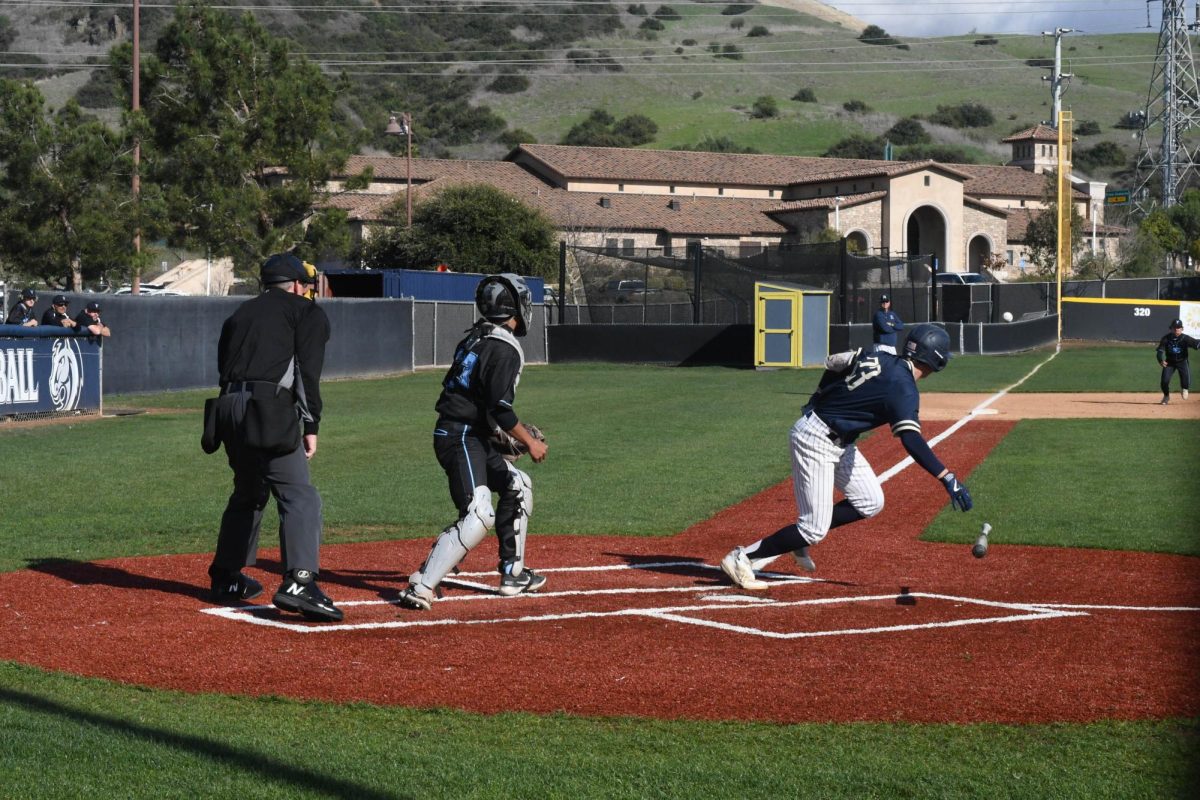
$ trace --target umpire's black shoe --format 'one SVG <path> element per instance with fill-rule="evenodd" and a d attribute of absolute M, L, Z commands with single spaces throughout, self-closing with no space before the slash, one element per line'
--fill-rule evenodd
<path fill-rule="evenodd" d="M 221 573 L 213 574 L 210 570 L 211 582 L 210 597 L 213 603 L 228 604 L 251 599 L 261 594 L 263 589 L 262 585 L 256 580 L 241 573 Z"/>
<path fill-rule="evenodd" d="M 316 575 L 308 570 L 294 570 L 286 574 L 283 582 L 273 598 L 273 603 L 278 609 L 300 613 L 306 619 L 314 621 L 330 621 L 335 622 L 343 620 L 343 614 L 322 591 L 315 582 Z"/>

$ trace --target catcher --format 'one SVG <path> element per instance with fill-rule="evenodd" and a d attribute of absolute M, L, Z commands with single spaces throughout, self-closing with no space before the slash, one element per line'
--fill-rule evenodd
<path fill-rule="evenodd" d="M 512 463 L 524 450 L 536 463 L 545 460 L 547 445 L 537 429 L 519 422 L 512 405 L 525 360 L 517 337 L 525 336 L 532 311 L 531 293 L 522 278 L 510 272 L 483 278 L 476 289 L 476 306 L 482 316 L 458 345 L 436 406 L 438 417 L 434 432 L 434 453 L 447 476 L 451 497 L 458 511 L 458 520 L 440 533 L 421 568 L 410 576 L 409 585 L 398 598 L 403 607 L 429 611 L 440 583 L 486 535 L 494 525 L 499 541 L 499 595 L 508 596 L 537 591 L 545 585 L 547 579 L 524 565 L 525 538 L 532 505 L 531 479 Z M 498 493 L 498 501 L 493 509 L 492 492 Z"/>

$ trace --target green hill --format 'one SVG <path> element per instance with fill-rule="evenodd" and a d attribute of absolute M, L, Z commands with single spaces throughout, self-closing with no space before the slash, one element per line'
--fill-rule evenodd
<path fill-rule="evenodd" d="M 940 39 L 904 39 L 902 47 L 864 44 L 857 28 L 780 6 L 714 3 L 578 5 L 548 13 L 543 5 L 484 15 L 482 6 L 462 6 L 473 13 L 353 13 L 331 0 L 328 11 L 255 11 L 261 22 L 344 82 L 346 122 L 362 129 L 367 148 L 397 148 L 381 134 L 389 110 L 406 110 L 413 114 L 420 154 L 499 158 L 513 139 L 556 143 L 595 107 L 619 117 L 643 113 L 659 126 L 652 148 L 695 147 L 703 139 L 725 138 L 738 146 L 779 154 L 820 155 L 838 141 L 853 134 L 880 135 L 902 117 L 931 115 L 940 106 L 979 104 L 993 112 L 993 124 L 965 131 L 924 123 L 936 143 L 964 148 L 977 162 L 998 164 L 1009 156 L 999 139 L 1051 116 L 1047 69 L 1036 65 L 1053 56 L 1053 38 L 973 35 Z M 1 12 L 11 21 L 6 65 L 36 60 L 55 67 L 4 68 L 0 74 L 37 75 L 53 106 L 76 94 L 105 118 L 115 119 L 114 82 L 100 69 L 89 80 L 62 65 L 102 57 L 109 46 L 127 37 L 129 9 L 54 9 L 11 6 Z M 1075 74 L 1063 99 L 1077 123 L 1095 122 L 1100 132 L 1078 136 L 1076 154 L 1106 140 L 1116 144 L 1128 159 L 1137 151 L 1132 131 L 1117 127 L 1126 112 L 1144 107 L 1156 45 L 1155 33 L 1096 36 L 1078 35 L 1064 39 L 1064 70 Z M 167 10 L 143 10 L 143 50 L 149 53 Z M 756 120 L 750 113 L 755 100 L 766 95 L 777 100 L 778 116 Z M 850 113 L 842 107 L 853 100 L 867 109 Z M 815 103 L 791 99 L 807 88 Z M 1094 168 L 1095 177 L 1110 177 L 1113 167 Z"/>

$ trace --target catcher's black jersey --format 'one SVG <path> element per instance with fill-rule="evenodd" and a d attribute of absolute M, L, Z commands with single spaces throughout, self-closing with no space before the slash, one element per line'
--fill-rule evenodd
<path fill-rule="evenodd" d="M 471 425 L 489 431 L 492 420 L 504 430 L 512 430 L 519 420 L 512 407 L 523 364 L 523 353 L 518 342 L 508 330 L 488 323 L 478 323 L 457 346 L 454 360 L 443 381 L 443 389 L 435 406 L 439 419 Z"/>
<path fill-rule="evenodd" d="M 863 433 L 885 423 L 890 424 L 893 434 L 899 435 L 908 429 L 920 434 L 920 425 L 918 420 L 919 394 L 910 362 L 886 352 L 859 353 L 846 370 L 839 372 L 827 369 L 805 409 L 814 411 L 843 442 L 850 443 Z"/>

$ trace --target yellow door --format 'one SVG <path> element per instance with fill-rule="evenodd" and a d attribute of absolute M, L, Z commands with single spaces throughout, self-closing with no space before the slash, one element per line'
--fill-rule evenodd
<path fill-rule="evenodd" d="M 798 366 L 800 299 L 799 293 L 758 289 L 756 293 L 756 321 L 755 360 L 756 366 Z"/>

